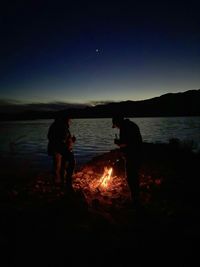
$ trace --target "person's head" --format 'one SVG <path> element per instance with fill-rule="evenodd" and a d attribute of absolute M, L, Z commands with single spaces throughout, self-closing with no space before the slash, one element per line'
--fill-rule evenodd
<path fill-rule="evenodd" d="M 67 124 L 69 126 L 71 119 L 71 117 L 68 113 L 58 112 L 56 115 L 55 121 L 58 122 Z"/>
<path fill-rule="evenodd" d="M 120 114 L 116 114 L 118 115 L 114 115 L 112 118 L 112 125 L 113 123 L 112 128 L 120 128 L 121 123 L 124 121 L 124 116 Z"/>

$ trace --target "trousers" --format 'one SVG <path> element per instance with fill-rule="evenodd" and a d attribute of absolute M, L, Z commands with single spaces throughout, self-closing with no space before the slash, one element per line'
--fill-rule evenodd
<path fill-rule="evenodd" d="M 140 191 L 139 180 L 139 176 L 140 162 L 137 160 L 135 160 L 131 157 L 125 157 L 126 175 L 127 181 L 131 192 L 131 196 L 133 203 L 137 204 L 135 205 L 139 204 L 140 200 Z"/>
<path fill-rule="evenodd" d="M 53 155 L 53 169 L 55 177 L 55 182 L 57 183 L 61 183 L 61 185 L 64 185 L 65 181 L 67 185 L 71 185 L 72 183 L 72 176 L 74 171 L 75 165 L 75 160 L 73 152 L 66 149 L 61 152 L 55 152 Z M 66 182 L 65 180 L 66 178 Z"/>

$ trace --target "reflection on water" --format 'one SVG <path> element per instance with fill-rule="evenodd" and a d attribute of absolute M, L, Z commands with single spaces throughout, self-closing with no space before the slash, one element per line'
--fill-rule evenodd
<path fill-rule="evenodd" d="M 0 122 L 0 154 L 8 156 L 9 155 L 15 158 L 29 158 L 35 166 L 49 166 L 51 159 L 47 155 L 46 151 L 47 143 L 47 132 L 52 120 L 33 120 L 35 121 L 7 122 Z M 111 150 L 117 147 L 112 143 L 116 133 L 118 135 L 118 130 L 112 128 L 111 119 L 73 119 L 70 132 L 76 136 L 77 140 L 74 146 L 74 151 L 77 163 L 79 165 L 86 162 L 94 156 Z M 186 140 L 194 140 L 198 150 L 200 147 L 200 117 L 172 117 L 168 118 L 137 118 L 131 119 L 139 125 L 144 142 L 167 142 L 172 138 L 178 138 L 183 141 Z"/>

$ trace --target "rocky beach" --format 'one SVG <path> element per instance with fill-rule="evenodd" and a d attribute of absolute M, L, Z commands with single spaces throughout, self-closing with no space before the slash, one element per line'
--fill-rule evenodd
<path fill-rule="evenodd" d="M 161 144 L 143 143 L 143 161 L 140 171 L 140 195 L 142 207 L 139 212 L 129 206 L 130 194 L 125 178 L 124 161 L 117 149 L 96 157 L 76 170 L 73 177 L 73 193 L 68 192 L 54 185 L 51 172 L 45 170 L 38 173 L 29 173 L 29 166 L 16 166 L 15 170 L 7 168 L 7 172 L 1 173 L 1 233 L 2 266 L 28 265 L 55 266 L 94 266 L 98 265 L 133 266 L 140 266 L 147 262 L 153 264 L 169 264 L 176 261 L 182 266 L 190 266 L 195 259 L 197 248 L 196 243 L 199 239 L 199 210 L 198 206 L 199 188 L 199 171 L 200 155 L 176 140 L 171 140 L 170 144 Z M 114 169 L 109 181 L 103 186 L 102 174 L 110 167 Z M 8 165 L 8 160 L 2 157 L 1 164 Z"/>

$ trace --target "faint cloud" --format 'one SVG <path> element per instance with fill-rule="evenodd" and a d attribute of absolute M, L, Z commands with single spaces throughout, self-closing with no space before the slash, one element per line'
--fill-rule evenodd
<path fill-rule="evenodd" d="M 111 103 L 115 102 L 113 101 L 106 100 L 108 101 L 102 100 L 96 101 L 94 100 L 93 102 L 93 100 L 89 102 L 89 105 L 92 106 L 103 105 Z"/>
<path fill-rule="evenodd" d="M 23 103 L 17 100 L 9 99 L 0 99 L 0 106 L 4 106 L 5 104 L 5 106 L 12 105 L 22 104 Z"/>
<path fill-rule="evenodd" d="M 7 100 L 0 100 L 0 112 L 3 113 L 7 113 L 31 111 L 57 111 L 67 109 L 80 108 L 84 108 L 88 105 L 85 104 L 73 103 L 60 102 L 56 101 L 57 102 L 41 103 L 33 103 L 25 104 L 19 101 L 14 100 L 10 99 L 5 99 Z"/>

